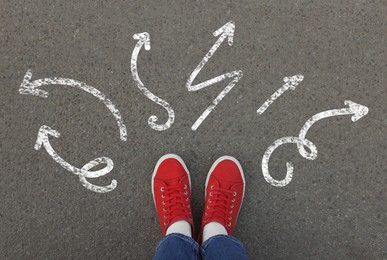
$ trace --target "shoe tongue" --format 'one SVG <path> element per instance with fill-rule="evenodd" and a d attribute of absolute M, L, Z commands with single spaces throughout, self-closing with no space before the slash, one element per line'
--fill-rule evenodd
<path fill-rule="evenodd" d="M 176 178 L 167 179 L 169 180 L 164 180 L 164 181 L 168 186 L 172 186 L 180 184 L 180 183 L 184 180 L 180 178 L 182 177 L 174 177 Z"/>
<path fill-rule="evenodd" d="M 219 181 L 217 177 L 215 176 L 214 176 L 219 187 L 220 188 L 229 190 L 235 183 L 225 180 Z"/>

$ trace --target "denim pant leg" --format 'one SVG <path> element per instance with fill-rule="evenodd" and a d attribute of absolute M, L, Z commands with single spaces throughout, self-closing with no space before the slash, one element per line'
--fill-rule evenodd
<path fill-rule="evenodd" d="M 163 259 L 172 260 L 179 260 L 183 259 L 192 260 L 200 260 L 199 248 L 199 244 L 190 237 L 177 233 L 173 233 L 164 237 L 159 243 L 156 249 L 156 253 L 153 260 L 165 260 Z"/>
<path fill-rule="evenodd" d="M 202 244 L 201 252 L 203 260 L 214 260 L 218 259 L 227 260 L 238 260 L 247 259 L 247 255 L 243 246 L 241 242 L 235 238 L 227 235 L 217 235 L 210 238 Z"/>

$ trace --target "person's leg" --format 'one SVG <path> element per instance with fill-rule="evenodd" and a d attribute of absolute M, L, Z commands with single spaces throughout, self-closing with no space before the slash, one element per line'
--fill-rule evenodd
<path fill-rule="evenodd" d="M 205 241 L 202 245 L 201 250 L 201 254 L 204 260 L 213 260 L 217 259 L 228 260 L 239 260 L 248 259 L 247 255 L 242 243 L 234 237 L 227 235 L 215 235 Z"/>
<path fill-rule="evenodd" d="M 245 181 L 243 171 L 241 166 L 235 158 L 228 156 L 223 156 L 216 161 L 212 166 L 209 172 L 206 180 L 205 195 L 205 202 L 201 228 L 201 232 L 199 238 L 199 243 L 202 244 L 202 255 L 203 259 L 247 259 L 247 255 L 241 242 L 231 236 L 235 226 L 240 210 L 243 201 L 245 189 Z"/>
<path fill-rule="evenodd" d="M 186 259 L 189 260 L 195 260 L 200 259 L 199 247 L 198 243 L 188 236 L 178 233 L 173 233 L 166 236 L 161 240 L 156 249 L 156 253 L 154 257 L 155 260 L 169 259 L 176 260 Z"/>
<path fill-rule="evenodd" d="M 188 170 L 184 162 L 179 156 L 172 154 L 167 154 L 160 158 L 155 167 L 152 177 L 152 190 L 153 198 L 162 232 L 164 238 L 159 244 L 156 251 L 155 259 L 198 259 L 198 244 L 192 239 L 193 231 L 193 221 L 191 205 L 191 183 Z"/>

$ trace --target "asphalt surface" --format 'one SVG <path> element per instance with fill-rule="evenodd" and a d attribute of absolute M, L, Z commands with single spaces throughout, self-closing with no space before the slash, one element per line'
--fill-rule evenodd
<path fill-rule="evenodd" d="M 0 186 L 0 259 L 150 259 L 161 236 L 154 208 L 150 187 L 151 174 L 158 159 L 166 153 L 176 153 L 184 159 L 191 173 L 196 234 L 199 230 L 206 175 L 213 162 L 222 155 L 232 155 L 242 163 L 247 183 L 245 199 L 234 235 L 243 242 L 251 259 L 387 259 L 387 148 L 386 21 L 387 1 L 302 1 L 48 1 L 0 1 L 0 61 L 1 113 L 0 136 L 1 159 Z M 280 180 L 286 176 L 286 161 L 294 164 L 294 179 L 285 187 L 274 187 L 265 181 L 261 168 L 262 157 L 268 146 L 281 137 L 296 136 L 307 119 L 322 111 L 345 107 L 344 100 L 350 100 L 369 107 L 369 114 L 353 123 L 349 115 L 322 119 L 310 129 L 307 136 L 318 148 L 316 160 L 307 160 L 299 155 L 296 144 L 283 145 L 272 154 L 269 167 L 272 176 Z M 188 92 L 184 86 L 190 74 L 217 39 L 212 33 L 232 19 L 236 26 L 233 47 L 223 43 L 197 77 L 196 83 L 233 70 L 242 70 L 244 76 L 195 132 L 190 127 L 226 85 L 226 81 L 195 92 Z M 106 156 L 114 161 L 114 169 L 105 176 L 89 181 L 98 185 L 108 185 L 114 178 L 118 183 L 116 190 L 103 194 L 92 192 L 82 186 L 77 176 L 61 167 L 44 149 L 37 151 L 33 148 L 41 125 L 47 125 L 61 133 L 59 138 L 50 137 L 51 146 L 66 161 L 79 168 L 97 157 Z M 28 68 L 33 71 L 32 80 L 48 77 L 64 77 L 79 80 L 96 88 L 106 95 L 120 111 L 128 130 L 128 141 L 120 141 L 117 123 L 103 103 L 88 93 L 76 88 L 54 85 L 41 87 L 50 93 L 48 98 L 19 94 L 18 90 Z M 152 49 L 141 52 L 138 59 L 138 73 L 148 89 L 171 104 L 176 114 L 175 122 L 168 130 L 160 132 L 150 128 L 147 122 L 150 115 L 157 115 L 161 123 L 167 120 L 166 110 L 146 98 L 135 85 L 130 70 L 131 54 L 136 43 L 132 35 L 144 31 L 150 33 Z M 283 84 L 283 77 L 301 74 L 305 77 L 296 90 L 284 92 L 260 117 L 255 111 Z"/>

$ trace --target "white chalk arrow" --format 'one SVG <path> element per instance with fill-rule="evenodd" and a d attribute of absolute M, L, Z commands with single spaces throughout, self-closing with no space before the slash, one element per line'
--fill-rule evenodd
<path fill-rule="evenodd" d="M 262 172 L 264 177 L 267 182 L 274 186 L 283 187 L 289 184 L 292 179 L 293 175 L 293 170 L 294 168 L 291 162 L 286 163 L 287 170 L 286 177 L 280 181 L 276 180 L 270 175 L 269 170 L 269 160 L 271 156 L 275 149 L 284 144 L 292 143 L 296 143 L 308 147 L 311 151 L 316 152 L 317 150 L 316 146 L 310 141 L 306 139 L 301 139 L 297 137 L 285 137 L 278 139 L 271 144 L 266 150 L 262 159 Z"/>
<path fill-rule="evenodd" d="M 54 150 L 51 145 L 49 141 L 49 135 L 53 136 L 57 138 L 61 135 L 59 132 L 49 127 L 49 126 L 44 125 L 40 127 L 35 145 L 35 150 L 40 150 L 42 146 L 43 146 L 51 157 L 59 164 L 65 169 L 79 176 L 81 182 L 84 187 L 92 191 L 100 193 L 105 193 L 111 191 L 115 189 L 117 185 L 117 180 L 112 180 L 110 185 L 106 186 L 97 186 L 88 182 L 86 178 L 97 178 L 105 175 L 110 172 L 113 168 L 114 164 L 110 158 L 104 157 L 100 157 L 95 159 L 91 161 L 85 165 L 80 169 L 70 164 L 60 157 Z M 95 171 L 88 171 L 92 168 L 100 164 L 106 164 L 105 168 Z"/>
<path fill-rule="evenodd" d="M 233 46 L 233 41 L 235 28 L 235 24 L 232 20 L 226 24 L 214 32 L 213 35 L 216 37 L 220 36 L 198 65 L 191 74 L 186 84 L 187 89 L 190 91 L 196 91 L 222 81 L 226 79 L 232 78 L 233 79 L 214 100 L 210 106 L 205 110 L 192 126 L 192 130 L 195 131 L 200 125 L 203 121 L 212 111 L 218 104 L 228 93 L 242 77 L 244 73 L 240 70 L 237 70 L 223 74 L 195 85 L 192 85 L 196 77 L 208 61 L 213 55 L 227 37 L 229 46 Z"/>
<path fill-rule="evenodd" d="M 168 113 L 168 121 L 164 124 L 156 124 L 158 117 L 154 115 L 150 116 L 148 120 L 148 123 L 151 128 L 158 131 L 162 131 L 170 128 L 173 123 L 175 118 L 175 114 L 173 109 L 169 103 L 158 97 L 152 93 L 145 87 L 138 74 L 137 63 L 138 55 L 143 45 L 146 51 L 150 50 L 150 35 L 146 31 L 142 33 L 133 34 L 133 38 L 138 41 L 132 53 L 131 62 L 131 71 L 133 79 L 135 83 L 142 93 L 148 98 L 157 104 L 163 107 Z"/>
<path fill-rule="evenodd" d="M 127 140 L 127 130 L 123 120 L 121 114 L 118 109 L 116 109 L 114 105 L 105 95 L 95 88 L 84 83 L 73 79 L 57 77 L 38 79 L 31 82 L 32 70 L 28 70 L 25 75 L 22 83 L 19 89 L 19 93 L 22 94 L 32 95 L 47 98 L 49 92 L 39 89 L 39 87 L 47 85 L 62 85 L 74 87 L 81 89 L 91 94 L 97 98 L 104 103 L 107 108 L 108 108 L 115 118 L 117 122 L 119 128 L 120 134 L 120 138 L 123 142 Z"/>
<path fill-rule="evenodd" d="M 352 115 L 351 118 L 353 122 L 355 122 L 366 115 L 367 115 L 369 110 L 367 106 L 361 105 L 347 99 L 344 103 L 348 106 L 347 108 L 335 109 L 321 112 L 311 117 L 304 125 L 300 131 L 299 137 L 284 137 L 277 140 L 272 143 L 267 149 L 263 156 L 262 163 L 262 172 L 264 177 L 267 182 L 274 186 L 283 187 L 289 184 L 292 178 L 294 168 L 291 162 L 287 162 L 287 171 L 286 176 L 283 180 L 279 181 L 272 178 L 269 172 L 268 166 L 270 157 L 274 150 L 280 146 L 287 143 L 293 143 L 297 144 L 298 150 L 301 155 L 305 158 L 309 160 L 313 160 L 317 158 L 317 149 L 315 145 L 305 137 L 308 131 L 313 124 L 322 119 L 335 116 L 348 115 Z M 305 145 L 310 151 L 311 152 L 306 152 Z"/>
<path fill-rule="evenodd" d="M 359 104 L 349 100 L 345 100 L 344 104 L 348 106 L 347 108 L 335 109 L 321 112 L 309 118 L 301 129 L 299 134 L 299 138 L 304 140 L 309 128 L 318 121 L 325 118 L 337 116 L 348 115 L 352 115 L 351 118 L 352 121 L 355 122 L 366 115 L 367 115 L 369 110 L 368 107 Z M 314 160 L 317 156 L 317 149 L 315 153 L 308 153 L 302 145 L 298 143 L 297 144 L 299 152 L 303 157 L 310 160 Z"/>
<path fill-rule="evenodd" d="M 289 77 L 286 77 L 282 80 L 286 83 L 274 93 L 272 95 L 269 99 L 265 101 L 265 102 L 257 111 L 258 114 L 263 114 L 266 109 L 279 97 L 286 91 L 290 88 L 291 90 L 295 90 L 296 88 L 299 84 L 304 78 L 304 76 L 300 74 Z"/>

